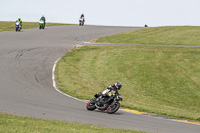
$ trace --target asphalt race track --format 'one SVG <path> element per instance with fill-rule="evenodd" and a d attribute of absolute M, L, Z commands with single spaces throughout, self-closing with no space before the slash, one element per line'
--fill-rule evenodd
<path fill-rule="evenodd" d="M 53 86 L 52 79 L 52 69 L 55 61 L 73 47 L 77 44 L 104 36 L 136 29 L 138 28 L 123 27 L 89 26 L 80 27 L 76 25 L 66 26 L 48 27 L 44 30 L 34 29 L 28 29 L 21 32 L 10 31 L 6 32 L 0 32 L 0 107 L 0 112 L 13 114 L 23 116 L 27 116 L 35 118 L 41 118 L 53 120 L 58 120 L 70 122 L 89 123 L 102 126 L 127 129 L 135 129 L 149 132 L 180 133 L 200 133 L 200 125 L 178 122 L 167 119 L 129 113 L 128 112 L 120 111 L 111 115 L 97 110 L 91 112 L 86 109 L 86 103 L 74 99 L 57 92 Z"/>

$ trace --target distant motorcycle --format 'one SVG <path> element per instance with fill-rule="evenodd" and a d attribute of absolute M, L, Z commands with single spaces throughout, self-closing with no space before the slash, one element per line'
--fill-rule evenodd
<path fill-rule="evenodd" d="M 120 102 L 119 104 L 120 99 L 122 102 L 122 98 L 119 93 L 115 93 L 117 94 L 110 95 L 112 96 L 102 97 L 100 101 L 98 99 L 100 96 L 98 94 L 94 95 L 95 97 L 94 99 L 90 100 L 87 104 L 86 108 L 89 110 L 91 110 L 91 111 L 96 109 L 96 108 L 100 110 L 107 110 L 108 115 L 109 114 L 112 114 L 116 112 L 120 107 Z"/>
<path fill-rule="evenodd" d="M 83 26 L 84 24 L 84 23 L 83 19 L 79 19 L 79 26 Z"/>
<path fill-rule="evenodd" d="M 39 22 L 39 29 L 44 29 L 45 25 L 44 27 L 44 22 L 45 21 L 41 20 Z"/>
<path fill-rule="evenodd" d="M 17 20 L 15 23 L 16 32 L 21 30 L 21 22 L 20 24 Z"/>

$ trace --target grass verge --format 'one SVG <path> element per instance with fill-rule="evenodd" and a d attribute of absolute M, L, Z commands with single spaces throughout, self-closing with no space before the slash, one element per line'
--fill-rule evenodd
<path fill-rule="evenodd" d="M 101 43 L 105 43 L 124 44 L 150 44 L 177 45 L 200 45 L 200 26 L 167 26 L 165 27 L 157 27 L 140 29 L 128 32 L 118 34 L 110 36 L 100 38 L 95 42 Z"/>
<path fill-rule="evenodd" d="M 26 133 L 31 132 L 54 133 L 67 133 L 65 132 L 72 133 L 70 132 L 77 133 L 86 133 L 90 132 L 95 133 L 104 132 L 119 133 L 123 132 L 128 133 L 142 133 L 144 132 L 130 130 L 116 129 L 102 127 L 86 124 L 70 123 L 57 121 L 53 121 L 40 119 L 36 119 L 18 116 L 16 116 L 5 114 L 1 114 L 0 112 L 0 132 L 2 133 L 11 132 L 15 132 Z"/>
<path fill-rule="evenodd" d="M 10 21 L 8 22 L 4 21 L 0 21 L 0 32 L 5 31 L 14 31 L 15 29 L 15 22 Z M 39 23 L 37 22 L 23 22 L 23 28 L 22 26 L 23 29 L 38 28 L 39 27 Z M 65 25 L 69 25 L 67 24 L 53 23 L 46 23 L 46 26 L 52 26 Z"/>
<path fill-rule="evenodd" d="M 157 114 L 180 118 L 184 118 L 194 120 L 200 120 L 200 72 L 199 74 L 200 66 L 200 48 L 185 48 L 163 47 L 146 47 L 124 46 L 85 46 L 71 51 L 65 54 L 65 55 L 57 65 L 55 73 L 57 78 L 59 88 L 64 92 L 68 94 L 79 98 L 88 100 L 92 99 L 95 93 L 103 90 L 112 83 L 118 81 L 122 82 L 123 86 L 120 92 L 124 100 L 121 102 L 121 106 Z"/>

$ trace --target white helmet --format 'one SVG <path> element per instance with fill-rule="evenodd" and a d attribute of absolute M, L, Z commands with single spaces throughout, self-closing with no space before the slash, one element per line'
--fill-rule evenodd
<path fill-rule="evenodd" d="M 118 90 L 120 90 L 120 89 L 122 86 L 121 82 L 116 82 L 115 85 Z"/>

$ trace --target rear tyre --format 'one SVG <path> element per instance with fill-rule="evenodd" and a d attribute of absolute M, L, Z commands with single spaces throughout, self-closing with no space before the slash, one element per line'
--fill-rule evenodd
<path fill-rule="evenodd" d="M 107 113 L 110 114 L 112 114 L 116 112 L 116 110 L 117 112 L 120 107 L 120 103 L 119 102 L 115 102 L 114 105 L 110 105 L 107 109 Z"/>
<path fill-rule="evenodd" d="M 94 98 L 93 100 L 91 100 L 87 103 L 86 108 L 91 111 L 96 109 L 95 102 Z"/>
<path fill-rule="evenodd" d="M 41 29 L 41 25 L 40 24 L 39 29 Z"/>

